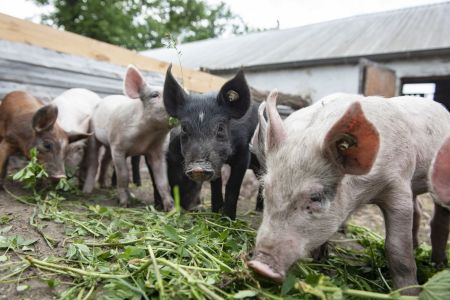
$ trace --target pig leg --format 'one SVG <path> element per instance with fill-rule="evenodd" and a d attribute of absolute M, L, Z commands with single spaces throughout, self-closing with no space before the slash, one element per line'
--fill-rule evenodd
<path fill-rule="evenodd" d="M 261 212 L 263 211 L 264 207 L 264 202 L 263 189 L 263 185 L 260 183 L 259 182 L 258 191 L 256 202 L 256 206 L 255 210 Z"/>
<path fill-rule="evenodd" d="M 87 149 L 87 165 L 88 165 L 86 177 L 83 188 L 83 193 L 90 193 L 93 191 L 95 184 L 95 179 L 97 174 L 98 164 L 98 154 L 100 146 L 100 143 L 96 140 L 95 136 L 90 136 L 89 139 Z"/>
<path fill-rule="evenodd" d="M 223 205 L 222 183 L 222 179 L 220 176 L 219 178 L 213 181 L 211 181 L 211 198 L 212 212 L 217 213 L 219 212 Z"/>
<path fill-rule="evenodd" d="M 129 183 L 129 174 L 127 162 L 125 153 L 114 148 L 111 149 L 112 158 L 117 178 L 117 188 L 119 199 L 119 205 L 123 207 L 128 207 L 128 200 L 131 196 L 128 189 Z"/>
<path fill-rule="evenodd" d="M 162 146 L 159 148 L 146 155 L 146 158 L 150 165 L 154 176 L 153 176 L 155 184 L 154 188 L 158 189 L 158 191 L 161 196 L 164 210 L 169 211 L 173 208 L 174 202 L 170 190 L 167 174 L 167 168 L 166 164 L 165 153 Z"/>
<path fill-rule="evenodd" d="M 3 139 L 0 143 L 0 189 L 3 189 L 4 180 L 6 176 L 7 172 L 7 168 L 9 157 L 12 153 L 12 150 L 9 144 L 4 140 Z"/>
<path fill-rule="evenodd" d="M 412 233 L 414 208 L 410 186 L 403 188 L 397 187 L 397 189 L 389 191 L 385 196 L 384 200 L 380 205 L 385 221 L 386 233 L 385 248 L 388 264 L 393 281 L 394 289 L 417 284 L 416 271 L 416 264 L 413 249 Z M 402 292 L 402 294 L 409 294 L 416 295 L 420 291 L 417 289 L 409 289 Z"/>
<path fill-rule="evenodd" d="M 141 186 L 140 167 L 141 156 L 140 155 L 136 155 L 131 157 L 132 172 L 132 176 L 133 182 L 136 186 Z"/>
<path fill-rule="evenodd" d="M 83 154 L 80 166 L 77 173 L 78 175 L 78 182 L 80 189 L 83 186 L 85 178 L 86 178 L 88 165 L 87 164 L 87 145 L 83 150 Z"/>
<path fill-rule="evenodd" d="M 412 232 L 413 240 L 413 246 L 415 250 L 417 248 L 419 244 L 419 240 L 418 235 L 419 233 L 420 223 L 422 211 L 421 205 L 416 196 L 414 196 L 413 199 L 414 208 L 413 223 L 413 228 Z"/>
<path fill-rule="evenodd" d="M 256 177 L 259 182 L 258 188 L 258 192 L 256 200 L 256 205 L 255 210 L 258 211 L 263 211 L 264 204 L 263 189 L 264 191 L 263 186 L 261 183 L 261 178 L 263 174 L 263 171 L 259 162 L 254 154 L 252 153 L 251 155 L 250 164 L 249 168 L 252 169 Z"/>
<path fill-rule="evenodd" d="M 155 177 L 153 173 L 152 169 L 148 160 L 145 157 L 145 160 L 150 176 L 152 183 L 154 195 L 154 204 L 155 208 L 160 209 L 164 208 L 163 207 L 162 199 L 160 194 L 157 188 L 156 187 Z"/>
<path fill-rule="evenodd" d="M 101 188 L 105 188 L 106 186 L 106 179 L 107 171 L 112 159 L 111 155 L 111 151 L 109 147 L 106 147 L 104 155 L 101 161 L 100 169 L 99 180 L 98 179 Z"/>
<path fill-rule="evenodd" d="M 232 167 L 230 177 L 226 186 L 225 193 L 225 199 L 223 211 L 224 215 L 229 217 L 234 220 L 236 217 L 237 203 L 239 196 L 240 190 L 244 176 L 248 166 L 250 156 L 248 148 L 237 153 L 235 161 L 230 164 Z"/>
<path fill-rule="evenodd" d="M 439 205 L 435 204 L 434 207 L 434 213 L 433 217 L 431 221 L 431 235 L 432 251 L 432 255 L 431 259 L 433 263 L 435 263 L 438 268 L 442 268 L 447 266 L 447 258 L 446 251 L 447 241 L 449 233 L 449 226 L 450 214 L 449 210 Z"/>

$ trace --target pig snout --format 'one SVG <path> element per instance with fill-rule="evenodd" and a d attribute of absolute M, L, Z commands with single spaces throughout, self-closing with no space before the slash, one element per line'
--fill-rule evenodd
<path fill-rule="evenodd" d="M 280 271 L 280 267 L 278 265 L 277 261 L 270 255 L 263 252 L 257 252 L 253 259 L 248 262 L 248 266 L 258 273 L 265 277 L 269 278 L 275 281 L 280 283 L 284 280 L 285 276 L 285 271 Z"/>
<path fill-rule="evenodd" d="M 195 161 L 197 162 L 190 163 L 187 168 L 186 171 L 186 175 L 191 179 L 198 182 L 207 181 L 211 179 L 215 174 L 211 164 L 209 162 L 203 161 Z"/>

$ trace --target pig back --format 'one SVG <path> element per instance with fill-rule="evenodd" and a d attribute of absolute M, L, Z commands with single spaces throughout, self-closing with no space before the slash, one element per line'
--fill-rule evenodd
<path fill-rule="evenodd" d="M 101 99 L 97 94 L 86 89 L 79 88 L 75 88 L 66 91 L 56 98 L 55 98 L 53 102 L 58 108 L 58 121 L 60 126 L 67 132 L 73 131 L 85 133 L 88 133 L 89 129 L 89 120 L 92 116 L 94 109 Z"/>
<path fill-rule="evenodd" d="M 390 99 L 402 112 L 406 121 L 408 122 L 411 133 L 411 143 L 415 151 L 416 159 L 416 164 L 412 183 L 413 191 L 418 194 L 428 191 L 427 178 L 428 172 L 435 154 L 446 137 L 450 135 L 450 114 L 444 106 L 439 103 L 432 100 L 418 97 L 406 97 L 398 97 Z"/>
<path fill-rule="evenodd" d="M 92 127 L 95 133 L 96 138 L 105 145 L 109 145 L 114 136 L 120 135 L 124 135 L 135 127 L 142 114 L 142 105 L 140 101 L 135 99 L 131 99 L 127 97 L 118 95 L 114 95 L 112 96 L 108 96 L 102 99 L 95 108 L 92 120 Z"/>
<path fill-rule="evenodd" d="M 7 134 L 8 128 L 22 128 L 24 125 L 29 123 L 31 129 L 31 120 L 34 114 L 39 108 L 43 106 L 43 103 L 30 94 L 22 91 L 14 91 L 7 94 L 3 99 L 0 106 L 0 137 L 3 138 Z"/>
<path fill-rule="evenodd" d="M 450 124 L 448 112 L 438 103 L 427 99 L 416 97 L 397 97 L 388 99 L 380 97 L 365 97 L 357 95 L 336 94 L 324 98 L 311 106 L 300 110 L 290 115 L 286 120 L 284 124 L 289 137 L 299 147 L 299 141 L 305 138 L 316 140 L 316 144 L 322 145 L 327 133 L 334 124 L 345 112 L 351 103 L 359 101 L 366 117 L 376 128 L 380 136 L 380 145 L 377 157 L 370 173 L 365 177 L 390 178 L 397 176 L 414 179 L 423 186 L 426 186 L 426 175 L 433 156 L 441 142 L 450 132 L 449 126 Z"/>

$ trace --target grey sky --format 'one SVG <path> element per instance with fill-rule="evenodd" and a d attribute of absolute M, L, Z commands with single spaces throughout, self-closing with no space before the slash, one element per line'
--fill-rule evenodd
<path fill-rule="evenodd" d="M 415 6 L 440 2 L 445 2 L 442 0 L 206 0 L 211 3 L 226 2 L 232 9 L 236 13 L 242 16 L 245 21 L 252 27 L 267 28 L 275 27 L 278 19 L 282 28 L 287 28 L 325 21 L 355 15 L 394 9 L 411 6 Z M 0 12 L 4 13 L 25 19 L 30 19 L 34 21 L 39 21 L 39 14 L 44 11 L 49 9 L 35 6 L 31 1 L 21 0 L 0 0 Z"/>

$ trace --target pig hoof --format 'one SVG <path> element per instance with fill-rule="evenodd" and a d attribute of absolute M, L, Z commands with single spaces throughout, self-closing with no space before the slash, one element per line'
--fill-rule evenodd
<path fill-rule="evenodd" d="M 164 211 L 167 212 L 168 212 L 174 209 L 174 203 L 172 202 L 167 202 L 169 203 L 165 203 L 164 206 Z"/>
<path fill-rule="evenodd" d="M 324 260 L 328 257 L 329 251 L 328 247 L 328 243 L 326 242 L 319 247 L 313 250 L 311 253 L 312 258 L 316 261 L 320 261 L 319 262 Z"/>
<path fill-rule="evenodd" d="M 448 264 L 447 265 L 447 261 L 446 259 L 441 261 L 432 262 L 433 267 L 438 270 L 441 270 L 446 269 Z"/>
<path fill-rule="evenodd" d="M 283 282 L 284 277 L 285 276 L 273 270 L 273 269 L 266 264 L 259 261 L 253 260 L 248 262 L 248 266 L 258 273 L 275 281 L 280 283 Z"/>

